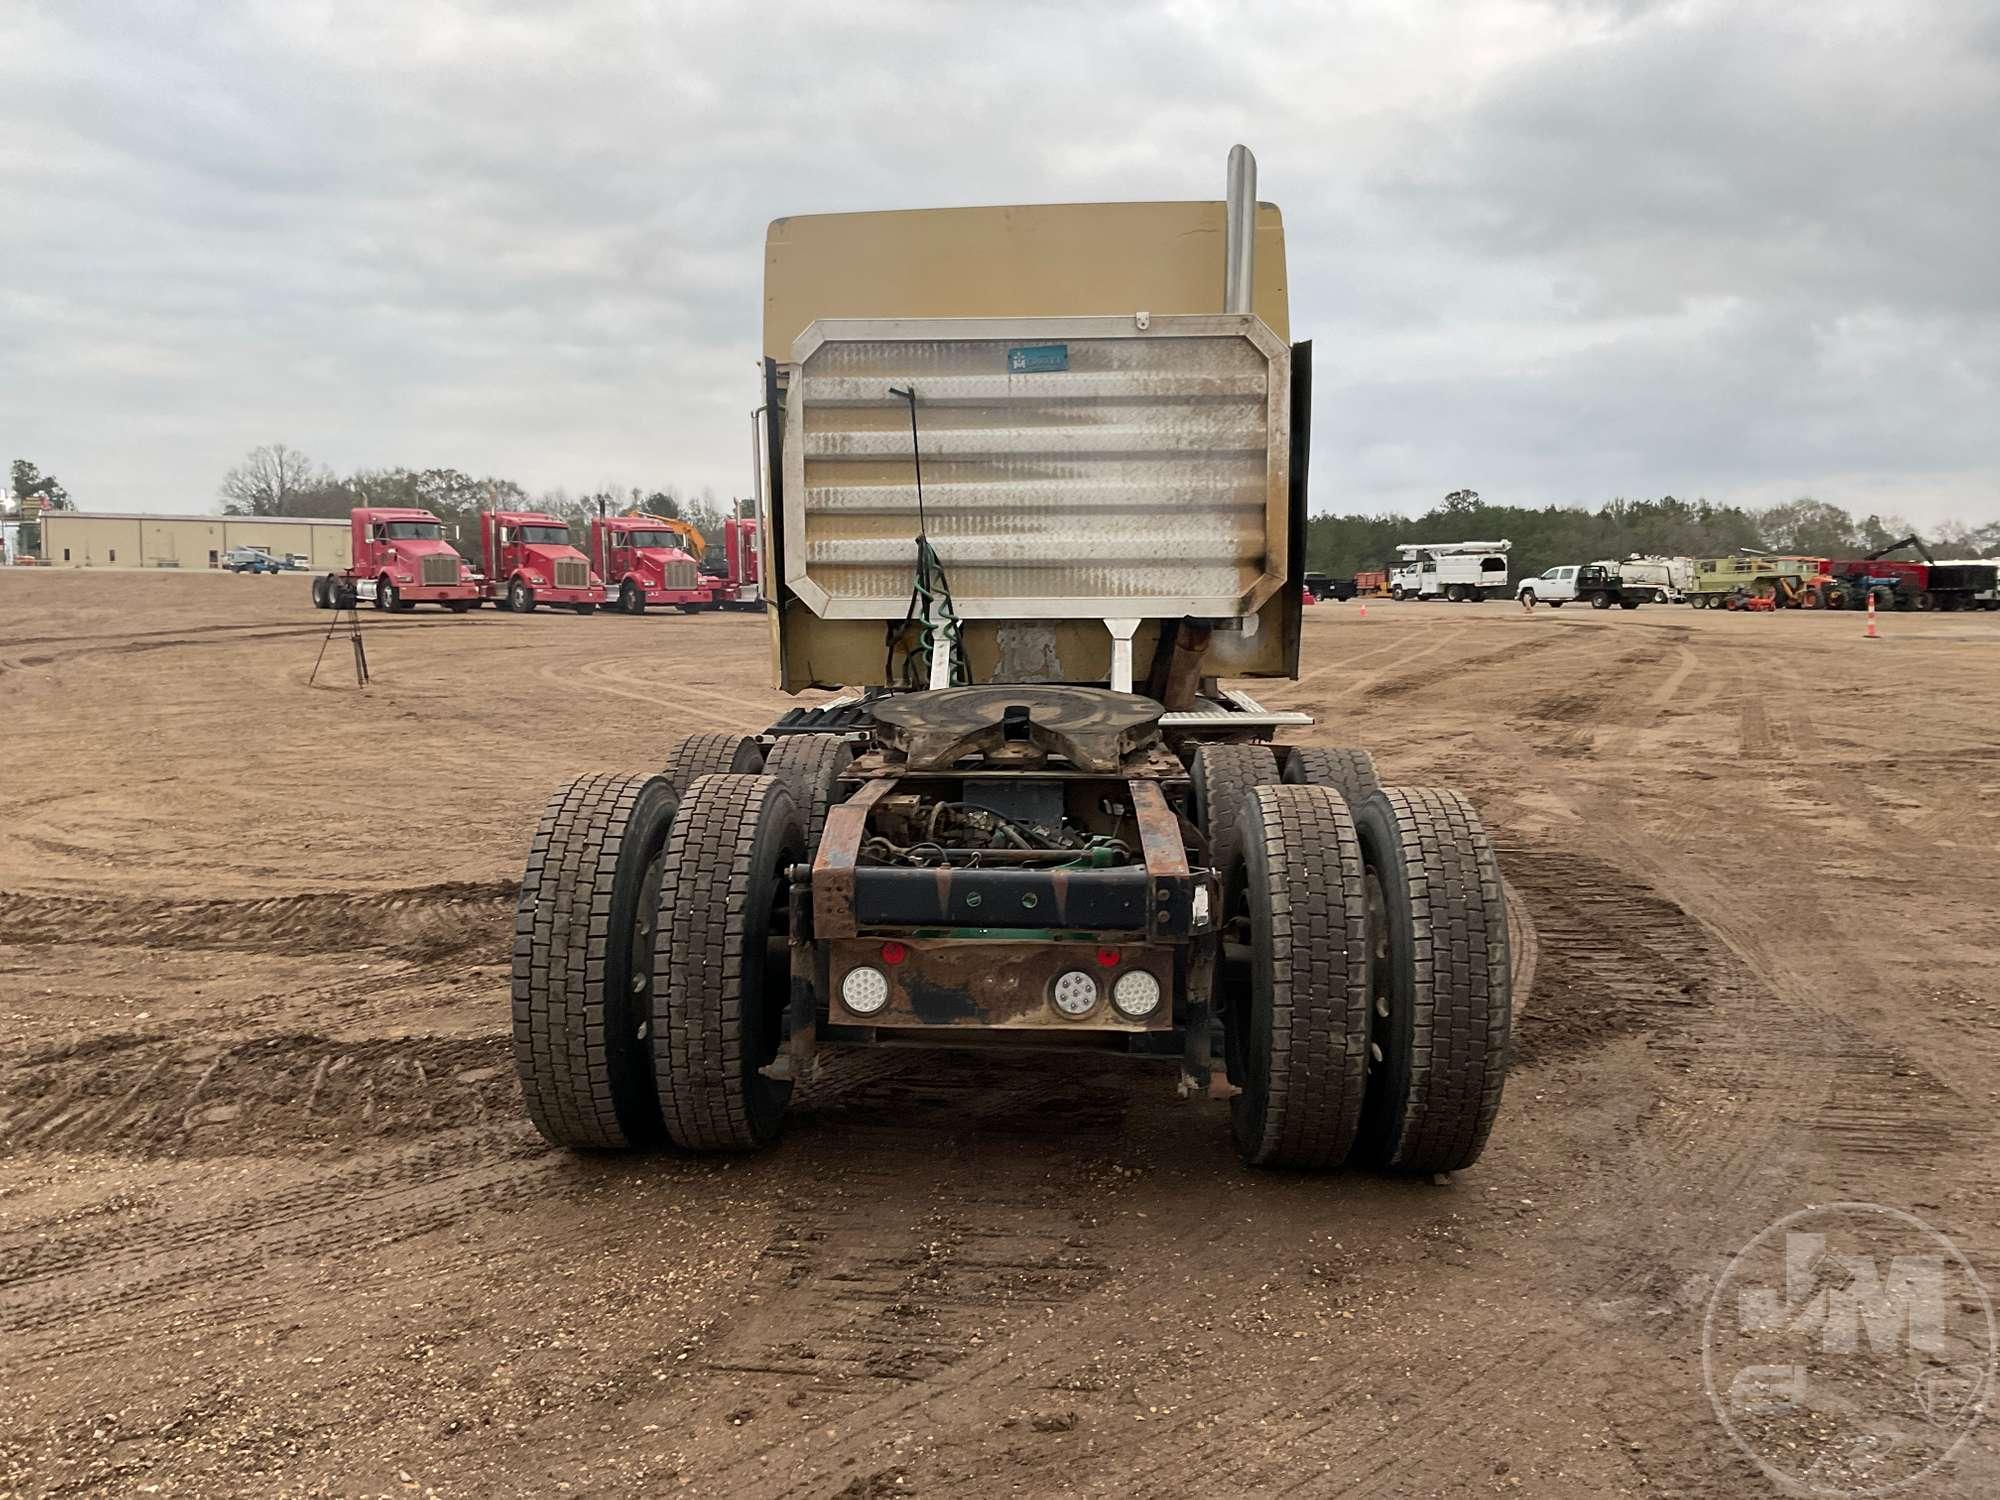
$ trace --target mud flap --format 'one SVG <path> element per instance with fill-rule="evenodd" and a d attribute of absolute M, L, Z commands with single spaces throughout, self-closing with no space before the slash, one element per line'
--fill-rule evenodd
<path fill-rule="evenodd" d="M 814 990 L 827 986 L 826 954 L 811 937 L 811 879 L 795 877 L 790 888 L 788 909 L 790 981 L 782 1044 L 773 1060 L 759 1069 L 760 1074 L 776 1081 L 802 1082 L 816 1073 L 817 1035 L 814 1013 Z M 794 876 L 810 874 L 801 866 Z"/>
<path fill-rule="evenodd" d="M 1188 1003 L 1182 1074 L 1176 1091 L 1182 1100 L 1201 1097 L 1226 1101 L 1241 1091 L 1228 1080 L 1226 1069 L 1216 1068 L 1216 1039 L 1218 1030 L 1213 999 L 1214 945 L 1203 945 L 1190 952 L 1188 960 Z"/>

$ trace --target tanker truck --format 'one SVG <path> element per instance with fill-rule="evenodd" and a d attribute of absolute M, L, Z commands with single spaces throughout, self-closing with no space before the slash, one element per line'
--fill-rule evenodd
<path fill-rule="evenodd" d="M 791 710 L 758 734 L 675 731 L 671 694 L 659 701 L 664 763 L 576 776 L 553 793 L 532 835 L 520 893 L 512 974 L 513 1057 L 526 1114 L 551 1143 L 585 1152 L 666 1144 L 700 1153 L 751 1150 L 777 1138 L 794 1088 L 834 1050 L 933 1047 L 1083 1052 L 1168 1073 L 1192 1108 L 1184 1132 L 1227 1129 L 1246 1164 L 1442 1173 L 1476 1162 L 1495 1122 L 1507 1067 L 1512 999 L 1505 898 L 1493 843 L 1472 803 L 1450 788 L 1383 783 L 1363 749 L 1280 740 L 1311 718 L 1265 707 L 1234 683 L 1297 678 L 1300 660 L 1313 346 L 1291 337 L 1280 210 L 1256 200 L 1254 162 L 1241 146 L 1230 155 L 1228 200 L 792 216 L 772 221 L 766 243 L 759 461 L 762 585 L 776 687 L 842 689 L 834 701 Z"/>

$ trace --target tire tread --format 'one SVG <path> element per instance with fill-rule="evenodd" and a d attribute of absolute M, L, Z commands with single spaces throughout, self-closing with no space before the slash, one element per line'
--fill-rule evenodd
<path fill-rule="evenodd" d="M 1398 1095 L 1386 1096 L 1362 1150 L 1382 1166 L 1412 1172 L 1446 1172 L 1469 1166 L 1481 1155 L 1498 1112 L 1508 1068 L 1512 1021 L 1510 958 L 1504 892 L 1496 852 L 1478 814 L 1464 796 L 1452 790 L 1426 787 L 1379 788 L 1361 815 L 1378 832 L 1393 832 L 1395 853 L 1409 895 L 1412 978 L 1407 1076 Z M 1392 1069 L 1376 1078 L 1375 1086 L 1396 1089 L 1401 1069 Z"/>
<path fill-rule="evenodd" d="M 1316 746 L 1293 747 L 1282 776 L 1285 783 L 1325 786 L 1339 790 L 1352 809 L 1382 784 L 1372 754 L 1362 749 Z"/>
<path fill-rule="evenodd" d="M 805 734 L 780 737 L 765 758 L 764 771 L 784 781 L 804 821 L 808 856 L 816 851 L 833 799 L 839 776 L 853 758 L 852 750 L 845 738 L 836 734 Z"/>
<path fill-rule="evenodd" d="M 1279 784 L 1282 779 L 1274 751 L 1265 743 L 1205 744 L 1195 754 L 1191 769 L 1194 810 L 1210 845 L 1213 868 L 1228 870 L 1235 858 L 1238 821 L 1252 791 L 1258 786 Z"/>
<path fill-rule="evenodd" d="M 699 777 L 683 800 L 668 840 L 661 882 L 655 957 L 654 1065 L 659 1102 L 668 1133 L 678 1146 L 693 1150 L 746 1150 L 773 1139 L 778 1124 L 770 1100 L 780 1112 L 791 1087 L 763 1079 L 745 1057 L 751 1007 L 764 1002 L 746 990 L 756 960 L 747 949 L 756 936 L 756 905 L 766 873 L 758 868 L 772 841 L 803 846 L 801 822 L 787 786 L 774 775 L 721 773 Z"/>
<path fill-rule="evenodd" d="M 1270 1031 L 1268 1087 L 1261 1101 L 1249 1090 L 1234 1101 L 1232 1120 L 1240 1153 L 1253 1165 L 1316 1169 L 1337 1167 L 1350 1155 L 1363 1106 L 1368 1049 L 1367 907 L 1359 842 L 1351 811 L 1334 788 L 1296 784 L 1253 787 L 1239 821 L 1252 903 L 1268 902 Z"/>
<path fill-rule="evenodd" d="M 685 737 L 670 750 L 660 772 L 683 799 L 688 795 L 695 780 L 705 775 L 738 773 L 753 774 L 761 770 L 763 765 L 762 753 L 753 737 L 731 732 L 704 732 Z"/>
<path fill-rule="evenodd" d="M 612 1030 L 633 1025 L 629 983 L 611 945 L 630 936 L 610 930 L 621 851 L 646 788 L 657 785 L 655 778 L 596 774 L 571 781 L 551 797 L 531 842 L 517 907 L 511 978 L 512 1052 L 527 1112 L 539 1131 L 554 1144 L 580 1148 L 621 1148 L 657 1139 L 660 1121 L 645 1068 L 645 1048 L 618 1048 Z"/>

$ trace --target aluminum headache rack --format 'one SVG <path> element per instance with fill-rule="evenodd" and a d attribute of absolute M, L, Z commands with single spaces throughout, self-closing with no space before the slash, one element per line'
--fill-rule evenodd
<path fill-rule="evenodd" d="M 925 529 L 948 572 L 960 619 L 1238 618 L 1254 613 L 1285 579 L 1290 350 L 1252 315 L 1139 315 L 1127 317 L 820 320 L 799 336 L 785 421 L 784 558 L 787 586 L 820 618 L 894 620 L 909 604 L 911 539 Z M 924 468 L 922 510 L 913 480 L 910 414 L 893 389 L 915 390 Z"/>

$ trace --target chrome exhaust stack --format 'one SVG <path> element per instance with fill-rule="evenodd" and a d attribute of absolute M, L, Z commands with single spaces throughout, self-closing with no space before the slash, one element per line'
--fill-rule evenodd
<path fill-rule="evenodd" d="M 1251 313 L 1253 308 L 1255 242 L 1257 207 L 1257 167 L 1255 157 L 1246 146 L 1239 144 L 1232 148 L 1228 160 L 1226 211 L 1226 253 L 1224 311 L 1228 313 Z"/>

